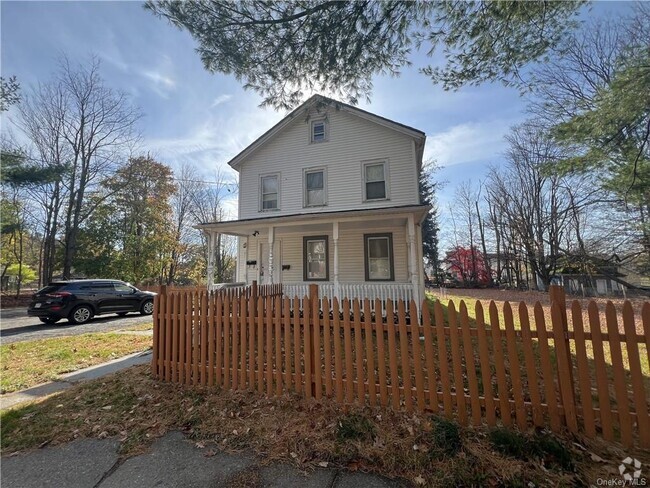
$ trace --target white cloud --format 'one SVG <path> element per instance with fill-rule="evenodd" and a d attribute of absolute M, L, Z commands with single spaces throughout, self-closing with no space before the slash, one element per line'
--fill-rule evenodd
<path fill-rule="evenodd" d="M 232 95 L 228 94 L 224 94 L 217 97 L 216 97 L 212 103 L 211 108 L 214 108 L 232 99 Z"/>
<path fill-rule="evenodd" d="M 498 119 L 490 121 L 464 123 L 453 126 L 443 132 L 428 136 L 424 155 L 425 159 L 430 158 L 435 159 L 441 166 L 448 166 L 477 161 L 493 159 L 499 156 L 503 151 L 505 147 L 504 137 L 515 121 Z"/>

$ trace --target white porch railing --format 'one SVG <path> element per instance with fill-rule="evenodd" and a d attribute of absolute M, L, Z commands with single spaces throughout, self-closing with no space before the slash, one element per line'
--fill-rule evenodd
<path fill-rule="evenodd" d="M 338 288 L 338 299 L 358 299 L 362 300 L 367 299 L 372 300 L 379 299 L 383 302 L 387 300 L 391 300 L 395 301 L 400 300 L 407 302 L 415 298 L 413 286 L 411 283 L 373 283 L 365 282 L 363 283 L 339 283 Z M 304 282 L 297 283 L 283 283 L 283 290 L 284 295 L 292 298 L 296 296 L 300 298 L 305 296 L 309 296 L 309 285 L 314 283 Z M 319 298 L 327 297 L 330 298 L 337 296 L 334 283 L 328 282 L 317 282 L 319 289 Z"/>

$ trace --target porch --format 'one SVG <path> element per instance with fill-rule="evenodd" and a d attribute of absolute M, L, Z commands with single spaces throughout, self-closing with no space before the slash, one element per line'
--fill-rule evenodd
<path fill-rule="evenodd" d="M 333 298 L 400 300 L 421 302 L 424 296 L 424 276 L 422 252 L 421 222 L 428 211 L 429 206 L 418 205 L 412 206 L 304 214 L 204 224 L 199 226 L 205 233 L 209 242 L 208 269 L 208 290 L 217 287 L 213 281 L 214 258 L 220 234 L 238 237 L 236 282 L 242 285 L 251 285 L 255 280 L 261 285 L 282 284 L 285 296 L 309 296 L 309 284 L 318 284 L 319 296 Z"/>

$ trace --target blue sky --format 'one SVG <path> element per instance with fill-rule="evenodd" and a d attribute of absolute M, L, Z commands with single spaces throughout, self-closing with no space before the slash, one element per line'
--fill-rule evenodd
<path fill-rule="evenodd" d="M 102 74 L 109 86 L 127 92 L 144 113 L 140 128 L 144 138 L 143 151 L 149 151 L 161 161 L 176 167 L 185 161 L 193 163 L 209 178 L 219 167 L 234 180 L 235 176 L 224 163 L 285 115 L 268 108 L 259 109 L 260 96 L 244 90 L 234 77 L 207 73 L 203 68 L 190 35 L 155 17 L 143 9 L 140 2 L 20 2 L 2 1 L 0 5 L 1 23 L 1 71 L 3 76 L 16 75 L 23 87 L 47 80 L 56 69 L 57 57 L 65 53 L 70 59 L 84 61 L 93 53 L 102 61 Z M 439 195 L 444 222 L 447 205 L 458 183 L 466 179 L 481 180 L 490 164 L 500 164 L 505 146 L 503 137 L 511 126 L 525 120 L 525 102 L 516 90 L 495 84 L 464 88 L 457 92 L 445 92 L 418 73 L 416 67 L 428 61 L 424 55 L 415 55 L 413 68 L 405 69 L 401 77 L 377 77 L 371 103 L 362 103 L 359 107 L 425 131 L 428 139 L 424 157 L 436 159 L 444 167 L 438 178 L 448 182 Z M 601 2 L 595 5 L 588 15 L 604 15 L 626 7 L 630 4 Z M 3 122 L 3 131 L 11 127 L 11 120 Z"/>

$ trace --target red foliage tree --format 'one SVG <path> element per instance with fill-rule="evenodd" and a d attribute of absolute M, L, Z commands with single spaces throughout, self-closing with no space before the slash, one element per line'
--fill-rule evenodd
<path fill-rule="evenodd" d="M 458 246 L 447 253 L 446 262 L 449 264 L 448 271 L 465 286 L 488 285 L 490 282 L 490 276 L 485 264 L 485 260 L 483 254 L 475 247 L 467 248 Z"/>

